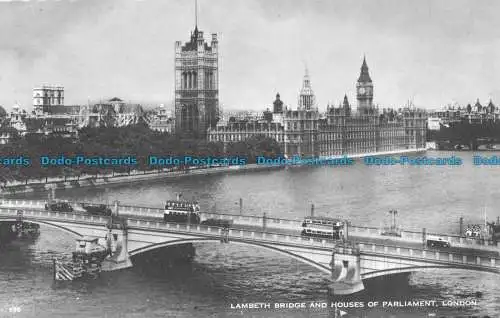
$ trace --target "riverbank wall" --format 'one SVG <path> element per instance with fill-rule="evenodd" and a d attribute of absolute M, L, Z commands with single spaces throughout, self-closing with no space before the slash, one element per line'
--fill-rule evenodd
<path fill-rule="evenodd" d="M 53 190 L 89 187 L 105 187 L 137 182 L 160 180 L 200 175 L 208 175 L 226 173 L 233 173 L 251 171 L 275 170 L 284 167 L 278 167 L 250 164 L 249 165 L 239 166 L 200 168 L 181 170 L 175 170 L 135 171 L 131 171 L 130 174 L 119 174 L 91 176 L 87 175 L 78 177 L 55 178 L 39 179 L 29 180 L 25 182 L 13 182 L 4 186 L 0 190 L 0 196 L 12 196 L 18 194 L 50 191 Z"/>
<path fill-rule="evenodd" d="M 14 196 L 17 194 L 32 193 L 63 189 L 90 187 L 107 187 L 130 183 L 139 182 L 169 179 L 200 175 L 208 175 L 226 173 L 237 173 L 255 171 L 266 171 L 282 169 L 292 167 L 300 167 L 300 165 L 288 166 L 258 165 L 260 164 L 250 164 L 246 165 L 215 167 L 193 167 L 183 170 L 166 169 L 150 171 L 132 171 L 129 173 L 116 173 L 105 175 L 86 175 L 66 177 L 54 177 L 21 181 L 14 181 L 3 184 L 0 189 L 0 196 Z M 410 149 L 372 153 L 339 156 L 319 157 L 319 159 L 328 160 L 344 158 L 360 159 L 365 157 L 374 156 L 385 156 L 424 152 L 425 148 L 419 149 Z"/>

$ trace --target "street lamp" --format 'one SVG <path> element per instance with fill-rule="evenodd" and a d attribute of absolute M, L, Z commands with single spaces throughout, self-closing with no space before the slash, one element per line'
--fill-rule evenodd
<path fill-rule="evenodd" d="M 392 220 L 391 231 L 395 232 L 396 230 L 396 215 L 398 214 L 397 210 L 390 210 L 389 212 L 392 216 Z"/>

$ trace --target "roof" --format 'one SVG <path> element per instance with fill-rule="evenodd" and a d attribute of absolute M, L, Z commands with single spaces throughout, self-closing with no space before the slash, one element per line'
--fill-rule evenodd
<path fill-rule="evenodd" d="M 56 105 L 50 107 L 49 110 L 51 114 L 69 114 L 78 115 L 81 107 L 77 105 L 75 106 L 64 106 Z"/>
<path fill-rule="evenodd" d="M 111 99 L 110 98 L 109 102 L 123 102 L 123 100 L 119 99 L 121 98 L 115 97 Z"/>
<path fill-rule="evenodd" d="M 369 74 L 368 68 L 365 57 L 364 57 L 360 75 L 358 79 L 358 82 L 369 83 L 373 82 L 372 81 Z"/>
<path fill-rule="evenodd" d="M 350 106 L 348 100 L 347 95 L 345 94 L 343 103 L 343 107 L 348 107 Z"/>
<path fill-rule="evenodd" d="M 98 238 L 96 238 L 89 236 L 84 236 L 80 238 L 75 239 L 78 241 L 94 242 L 98 241 Z"/>
<path fill-rule="evenodd" d="M 174 204 L 189 205 L 198 204 L 198 202 L 192 201 L 176 200 L 168 200 L 167 199 L 166 204 Z"/>
<path fill-rule="evenodd" d="M 333 221 L 335 222 L 342 221 L 344 221 L 338 218 L 327 217 L 321 216 L 308 216 L 310 217 L 306 217 L 303 219 L 318 220 Z"/>
<path fill-rule="evenodd" d="M 45 128 L 45 123 L 43 119 L 39 118 L 23 118 L 23 122 L 25 123 L 27 132 L 28 131 L 34 131 L 43 130 L 44 126 Z"/>
<path fill-rule="evenodd" d="M 120 113 L 136 113 L 140 114 L 143 113 L 143 109 L 142 109 L 141 105 L 137 104 L 125 104 L 121 109 Z"/>
<path fill-rule="evenodd" d="M 191 33 L 191 38 L 190 42 L 186 42 L 182 49 L 183 52 L 188 51 L 196 51 L 197 49 L 197 43 L 199 38 L 203 39 L 204 43 L 204 47 L 205 51 L 211 51 L 211 49 L 205 41 L 203 37 L 203 32 L 199 31 L 196 25 L 194 32 Z"/>

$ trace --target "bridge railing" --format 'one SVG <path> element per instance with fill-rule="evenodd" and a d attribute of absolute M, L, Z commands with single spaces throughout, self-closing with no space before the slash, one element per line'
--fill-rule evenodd
<path fill-rule="evenodd" d="M 63 221 L 94 224 L 99 225 L 106 225 L 109 219 L 110 218 L 101 216 L 93 215 L 58 212 L 49 211 L 41 210 L 23 210 L 22 217 L 28 221 L 31 219 L 37 220 L 58 221 Z M 19 216 L 18 211 L 20 209 L 14 209 L 8 208 L 6 209 L 0 209 L 0 217 L 11 217 L 15 218 Z"/>
<path fill-rule="evenodd" d="M 159 222 L 154 221 L 128 218 L 128 225 L 130 229 L 136 229 L 160 231 L 170 231 L 188 233 L 211 237 L 215 236 L 220 237 L 226 236 L 231 239 L 291 244 L 301 246 L 332 249 L 341 245 L 339 241 L 313 238 L 279 233 L 232 229 L 226 230 L 220 227 Z M 357 248 L 366 255 L 375 254 L 408 258 L 449 264 L 450 263 L 462 264 L 492 268 L 500 270 L 500 257 L 498 253 L 485 255 L 481 255 L 476 252 L 464 252 L 404 247 L 386 244 L 372 244 L 360 243 Z M 26 219 L 54 221 L 62 221 L 91 224 L 102 226 L 108 223 L 108 217 L 81 214 L 33 210 L 24 210 L 23 215 Z M 0 209 L 0 217 L 15 219 L 18 215 L 18 209 Z"/>
<path fill-rule="evenodd" d="M 335 242 L 331 240 L 321 240 L 299 236 L 277 233 L 235 229 L 225 229 L 221 227 L 202 225 L 193 225 L 174 223 L 158 222 L 150 220 L 130 219 L 129 217 L 128 222 L 128 227 L 131 229 L 160 230 L 177 231 L 186 232 L 196 234 L 200 234 L 211 237 L 215 236 L 219 236 L 222 238 L 225 234 L 230 239 L 232 238 L 265 241 L 270 243 L 283 242 L 294 244 L 310 246 L 334 248 Z"/>
<path fill-rule="evenodd" d="M 331 240 L 319 239 L 287 234 L 234 229 L 230 229 L 226 232 L 223 228 L 212 226 L 194 225 L 167 223 L 144 220 L 129 219 L 129 228 L 166 230 L 186 232 L 210 237 L 217 236 L 222 237 L 226 233 L 229 240 L 234 239 L 255 241 L 259 241 L 267 243 L 278 243 L 293 244 L 302 246 L 332 249 L 339 246 L 340 242 Z M 497 254 L 482 255 L 475 253 L 466 253 L 437 250 L 432 250 L 421 248 L 413 248 L 384 244 L 366 244 L 360 243 L 358 246 L 360 252 L 367 254 L 379 254 L 387 256 L 404 257 L 419 260 L 429 261 L 448 264 L 452 263 L 487 267 L 489 268 L 500 269 L 500 256 Z"/>
<path fill-rule="evenodd" d="M 434 250 L 415 248 L 393 246 L 381 244 L 367 244 L 361 243 L 358 245 L 361 252 L 367 255 L 372 254 L 378 254 L 386 256 L 390 255 L 398 257 L 403 257 L 420 260 L 449 264 L 449 263 L 466 265 L 481 266 L 500 270 L 500 257 L 498 253 L 494 256 L 492 252 L 488 255 L 480 255 L 473 253 L 465 253 L 442 250 Z"/>
<path fill-rule="evenodd" d="M 297 230 L 301 228 L 303 219 L 286 219 L 249 215 L 226 214 L 202 212 L 200 215 L 202 220 L 211 219 L 217 219 L 232 220 L 235 225 L 240 225 L 262 227 L 265 221 L 266 228 L 271 229 L 278 229 Z M 349 225 L 349 235 L 360 237 L 389 239 L 393 241 L 416 242 L 423 242 L 423 232 L 404 230 L 400 231 L 400 237 L 382 235 L 382 229 L 375 227 L 368 227 Z M 489 240 L 470 239 L 451 234 L 444 234 L 428 233 L 425 235 L 431 235 L 435 237 L 439 237 L 446 241 L 449 241 L 452 246 L 485 250 L 489 250 L 500 251 L 500 246 L 493 241 Z M 119 214 L 129 217 L 145 217 L 162 218 L 164 210 L 161 208 L 121 205 L 119 207 Z M 13 207 L 25 208 L 44 209 L 45 201 L 29 200 L 6 200 L 4 199 L 0 201 L 0 208 L 5 207 Z M 73 202 L 73 204 L 83 204 L 81 203 L 96 204 L 89 202 Z"/>
<path fill-rule="evenodd" d="M 36 200 L 13 200 L 1 199 L 0 202 L 0 208 L 5 207 L 9 208 L 10 207 L 14 208 L 19 207 L 20 209 L 25 208 L 44 208 L 46 201 Z"/>

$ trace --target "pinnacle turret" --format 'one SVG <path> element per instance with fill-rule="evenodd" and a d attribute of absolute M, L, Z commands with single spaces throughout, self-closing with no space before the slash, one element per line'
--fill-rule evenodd
<path fill-rule="evenodd" d="M 369 70 L 366 61 L 366 56 L 365 58 L 364 56 L 363 61 L 361 68 L 361 72 L 360 75 L 358 79 L 358 82 L 371 83 L 372 81 L 369 74 Z"/>

